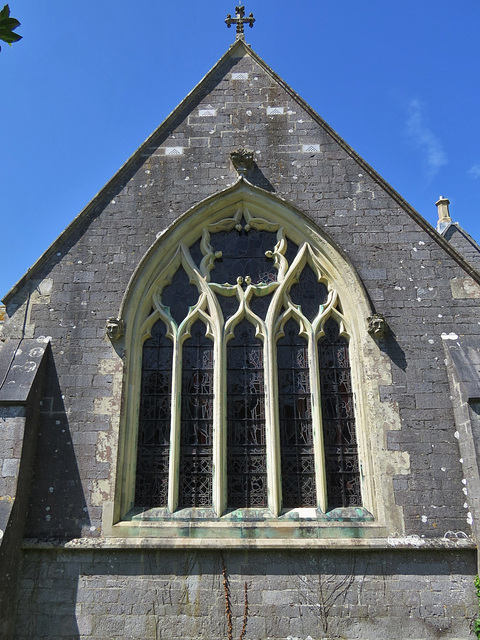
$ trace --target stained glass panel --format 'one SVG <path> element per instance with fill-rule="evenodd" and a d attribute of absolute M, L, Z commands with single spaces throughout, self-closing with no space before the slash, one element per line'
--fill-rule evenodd
<path fill-rule="evenodd" d="M 277 349 L 278 359 L 278 395 L 281 455 L 283 508 L 289 508 L 316 506 L 315 472 L 312 425 L 310 384 L 307 343 L 299 334 L 299 325 L 290 319 L 284 327 L 285 336 L 278 341 Z"/>
<path fill-rule="evenodd" d="M 329 318 L 324 326 L 325 336 L 318 342 L 318 353 L 321 384 L 323 429 L 327 483 L 327 493 L 328 509 L 361 505 L 360 481 L 358 455 L 355 426 L 355 421 L 348 344 L 347 340 L 339 336 L 339 325 L 333 318 Z"/>
<path fill-rule="evenodd" d="M 239 307 L 239 302 L 236 296 L 226 296 L 218 295 L 217 299 L 220 305 L 225 322 L 229 317 L 231 317 L 235 314 Z"/>
<path fill-rule="evenodd" d="M 198 301 L 199 295 L 197 288 L 189 282 L 191 280 L 181 265 L 174 275 L 170 284 L 163 289 L 161 297 L 162 303 L 170 308 L 170 313 L 178 326 L 186 317 L 190 307 L 194 306 Z"/>
<path fill-rule="evenodd" d="M 234 229 L 228 232 L 211 233 L 210 243 L 214 251 L 222 251 L 222 258 L 215 261 L 215 267 L 211 273 L 211 280 L 220 284 L 228 283 L 235 284 L 239 276 L 245 278 L 250 275 L 253 284 L 272 282 L 277 280 L 277 272 L 275 268 L 273 259 L 265 257 L 265 252 L 273 250 L 277 242 L 275 233 L 251 229 L 247 232 L 244 227 L 246 223 L 242 220 L 242 231 Z"/>
<path fill-rule="evenodd" d="M 228 462 L 228 506 L 234 508 L 267 507 L 267 476 L 265 430 L 265 412 L 263 350 L 262 342 L 255 337 L 255 328 L 244 319 L 235 329 L 235 336 L 227 345 L 227 440 Z"/>
<path fill-rule="evenodd" d="M 201 238 L 188 248 L 191 256 L 197 267 L 200 267 L 201 262 L 203 258 L 203 254 L 201 250 Z"/>
<path fill-rule="evenodd" d="M 305 316 L 311 322 L 315 319 L 319 312 L 319 306 L 326 303 L 328 295 L 328 290 L 325 284 L 319 283 L 316 275 L 307 263 L 302 271 L 298 282 L 291 287 L 290 296 L 294 304 L 301 306 L 302 312 Z"/>
<path fill-rule="evenodd" d="M 142 374 L 139 420 L 135 501 L 135 506 L 148 507 L 166 507 L 168 498 L 168 477 L 170 434 L 172 371 L 173 344 L 166 336 L 166 328 L 163 322 L 159 320 L 152 326 L 151 337 L 144 342 L 142 360 Z"/>
<path fill-rule="evenodd" d="M 268 310 L 268 308 L 273 297 L 273 293 L 262 296 L 253 295 L 250 300 L 250 307 L 253 312 L 262 319 L 265 320 Z"/>
<path fill-rule="evenodd" d="M 298 253 L 298 247 L 294 242 L 287 238 L 287 247 L 284 256 L 285 257 L 290 267 Z"/>
<path fill-rule="evenodd" d="M 182 375 L 181 428 L 179 499 L 179 507 L 207 507 L 212 505 L 213 397 L 213 342 L 205 336 L 206 328 L 202 321 L 197 321 L 191 328 L 191 337 L 184 343 L 183 350 Z"/>

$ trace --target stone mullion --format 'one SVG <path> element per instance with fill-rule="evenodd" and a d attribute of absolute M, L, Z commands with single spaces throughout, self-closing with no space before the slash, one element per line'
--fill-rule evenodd
<path fill-rule="evenodd" d="M 227 439 L 226 400 L 226 377 L 227 377 L 225 336 L 223 331 L 217 326 L 214 347 L 214 405 L 213 428 L 213 507 L 217 516 L 221 516 L 225 512 L 227 505 L 227 452 L 226 447 Z"/>
<path fill-rule="evenodd" d="M 326 463 L 325 456 L 323 435 L 322 418 L 321 389 L 319 367 L 317 344 L 314 331 L 310 330 L 308 338 L 308 347 L 310 374 L 312 417 L 312 424 L 315 466 L 315 478 L 317 497 L 317 506 L 322 512 L 326 512 L 327 503 Z"/>
<path fill-rule="evenodd" d="M 264 389 L 265 393 L 266 421 L 267 461 L 267 473 L 268 507 L 276 518 L 280 513 L 282 501 L 281 484 L 281 461 L 277 391 L 278 385 L 276 365 L 276 342 L 273 328 L 267 327 L 264 345 L 265 379 Z"/>
<path fill-rule="evenodd" d="M 213 416 L 212 435 L 213 440 L 212 453 L 212 507 L 216 515 L 220 516 L 225 512 L 227 504 L 226 431 L 227 427 L 226 422 L 226 347 L 223 317 L 219 303 L 215 294 L 202 277 L 199 284 L 206 295 L 210 321 L 209 329 L 212 333 L 214 348 Z"/>
<path fill-rule="evenodd" d="M 178 508 L 179 477 L 180 449 L 181 413 L 182 371 L 182 344 L 177 330 L 174 334 L 172 373 L 171 412 L 170 444 L 169 467 L 168 500 L 168 510 L 172 513 Z"/>

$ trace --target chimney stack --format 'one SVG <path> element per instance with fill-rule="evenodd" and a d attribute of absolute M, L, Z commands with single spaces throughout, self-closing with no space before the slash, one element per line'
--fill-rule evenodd
<path fill-rule="evenodd" d="M 440 196 L 436 204 L 438 210 L 438 214 L 437 231 L 442 234 L 445 230 L 452 222 L 449 211 L 449 206 L 450 202 L 446 197 Z"/>

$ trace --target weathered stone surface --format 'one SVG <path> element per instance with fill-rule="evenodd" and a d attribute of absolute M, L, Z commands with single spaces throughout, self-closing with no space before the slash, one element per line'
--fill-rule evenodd
<path fill-rule="evenodd" d="M 104 333 L 107 320 L 116 317 L 132 274 L 159 234 L 196 203 L 232 185 L 238 177 L 229 154 L 242 147 L 254 151 L 255 165 L 248 168 L 248 181 L 288 201 L 324 231 L 340 249 L 361 278 L 374 311 L 386 319 L 388 331 L 369 347 L 384 355 L 389 376 L 377 371 L 384 418 L 376 424 L 389 476 L 382 477 L 400 514 L 390 534 L 436 540 L 448 533 L 470 535 L 472 518 L 466 505 L 464 477 L 456 423 L 469 407 L 452 401 L 442 335 L 480 337 L 478 275 L 469 272 L 459 256 L 403 203 L 399 197 L 253 54 L 241 44 L 226 57 L 191 97 L 159 128 L 54 245 L 37 267 L 7 296 L 6 343 L 0 354 L 6 401 L 27 401 L 27 360 L 19 362 L 18 377 L 5 364 L 21 339 L 40 345 L 50 338 L 52 350 L 41 404 L 29 504 L 20 515 L 19 535 L 42 540 L 84 538 L 94 542 L 102 533 L 102 507 L 115 501 L 123 385 L 123 341 L 111 342 Z M 476 567 L 473 551 L 433 550 L 283 550 L 207 551 L 200 539 L 195 550 L 106 550 L 101 548 L 75 551 L 24 551 L 15 638 L 112 640 L 137 637 L 167 640 L 225 639 L 226 635 L 225 593 L 221 575 L 224 562 L 227 569 L 236 637 L 241 633 L 245 581 L 249 605 L 246 638 L 284 640 L 288 638 L 429 639 L 470 637 L 470 620 L 476 612 L 473 583 Z M 10 496 L 12 473 L 16 473 L 25 415 L 4 415 L 0 480 L 3 496 Z"/>
<path fill-rule="evenodd" d="M 292 638 L 355 638 L 373 640 L 414 638 L 424 640 L 441 637 L 469 638 L 469 618 L 475 614 L 477 604 L 472 586 L 476 570 L 474 553 L 470 551 L 420 554 L 416 551 L 380 553 L 362 552 L 357 553 L 301 551 L 286 554 L 273 552 L 237 552 L 220 555 L 209 552 L 161 552 L 152 551 L 85 554 L 81 551 L 26 551 L 15 638 L 34 637 L 38 639 L 76 637 L 87 639 L 135 638 L 177 640 L 204 638 L 225 640 L 227 621 L 222 570 L 225 565 L 228 579 L 228 596 L 231 604 L 234 638 L 240 634 L 244 622 L 246 584 L 248 605 L 245 637 L 281 640 Z"/>

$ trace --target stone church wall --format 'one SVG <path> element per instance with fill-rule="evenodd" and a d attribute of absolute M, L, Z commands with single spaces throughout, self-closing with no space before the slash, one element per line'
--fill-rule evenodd
<path fill-rule="evenodd" d="M 242 627 L 245 581 L 248 595 L 247 638 L 394 638 L 467 638 L 475 606 L 473 584 L 476 567 L 475 551 L 444 539 L 446 532 L 470 536 L 470 520 L 445 366 L 442 335 L 479 335 L 478 296 L 452 296 L 451 282 L 468 278 L 463 268 L 350 153 L 253 58 L 230 57 L 195 95 L 141 149 L 141 154 L 128 164 L 57 242 L 37 269 L 7 299 L 6 339 L 50 337 L 52 346 L 43 398 L 26 534 L 15 638 L 85 638 L 100 640 L 127 638 L 186 639 L 225 638 L 225 596 L 222 572 L 226 566 L 237 637 Z M 380 349 L 389 365 L 379 373 L 379 401 L 388 405 L 394 420 L 382 424 L 383 450 L 406 460 L 404 467 L 390 465 L 383 481 L 391 484 L 396 506 L 404 514 L 392 538 L 411 536 L 416 549 L 330 550 L 263 550 L 237 551 L 109 550 L 102 548 L 102 506 L 115 499 L 118 436 L 122 407 L 123 366 L 121 349 L 115 349 L 105 335 L 106 319 L 116 316 L 132 273 L 157 235 L 194 204 L 230 185 L 238 178 L 228 154 L 241 146 L 255 150 L 256 167 L 248 180 L 286 199 L 328 233 L 360 275 L 375 311 L 385 316 L 391 332 L 371 348 Z M 80 537 L 89 542 L 83 550 L 43 548 Z M 171 148 L 182 148 L 181 155 L 166 155 Z M 232 79 L 232 73 L 249 74 L 247 79 Z M 267 115 L 271 107 L 281 107 L 279 114 Z"/>
<path fill-rule="evenodd" d="M 25 553 L 15 639 L 93 640 L 148 639 L 177 640 L 204 638 L 223 640 L 229 636 L 225 597 L 228 592 L 232 616 L 233 638 L 239 638 L 245 619 L 245 584 L 247 597 L 246 638 L 285 640 L 289 638 L 356 638 L 361 640 L 459 638 L 470 638 L 469 620 L 475 615 L 475 599 L 472 585 L 476 555 L 471 551 L 422 552 L 421 558 L 416 550 L 395 552 L 345 551 L 243 551 L 222 553 L 200 550 L 195 552 L 171 551 L 31 551 Z M 228 585 L 225 591 L 224 567 Z"/>
<path fill-rule="evenodd" d="M 466 280 L 466 273 L 358 165 L 312 118 L 247 57 L 226 61 L 227 69 L 221 68 L 202 104 L 215 105 L 220 120 L 182 113 L 167 132 L 160 132 L 134 166 L 120 176 L 68 236 L 54 245 L 51 256 L 7 302 L 6 335 L 12 339 L 20 338 L 25 321 L 25 336 L 51 336 L 53 355 L 43 407 L 45 430 L 39 441 L 37 492 L 31 505 L 30 532 L 32 536 L 54 536 L 69 526 L 89 536 L 100 535 L 102 502 L 113 498 L 117 434 L 121 402 L 122 363 L 105 335 L 105 319 L 116 315 L 132 273 L 158 233 L 200 199 L 233 183 L 236 177 L 227 154 L 242 144 L 260 150 L 256 163 L 273 190 L 307 214 L 337 242 L 360 275 L 376 311 L 386 316 L 391 332 L 380 347 L 391 363 L 391 383 L 380 387 L 381 399 L 399 410 L 403 429 L 390 431 L 385 424 L 386 449 L 408 452 L 412 477 L 395 480 L 396 499 L 404 509 L 406 532 L 434 537 L 448 530 L 468 530 L 461 492 L 462 474 L 455 437 L 441 334 L 480 334 L 477 318 L 478 298 L 452 298 L 450 280 Z M 88 511 L 70 516 L 64 506 L 69 487 L 81 481 Z M 282 104 L 286 114 L 266 118 L 259 105 Z M 162 150 L 173 143 L 185 145 L 185 156 L 165 157 Z M 319 141 L 320 153 L 305 154 L 299 150 L 305 141 Z M 238 80 L 229 80 L 232 71 L 250 73 L 245 90 Z M 201 148 L 190 143 L 202 134 L 206 143 Z M 42 511 L 45 500 L 50 508 L 48 521 Z M 60 445 L 52 450 L 50 437 Z M 71 522 L 59 527 L 59 520 Z"/>

